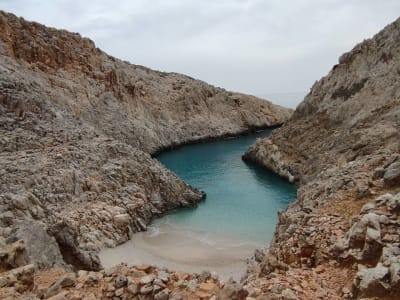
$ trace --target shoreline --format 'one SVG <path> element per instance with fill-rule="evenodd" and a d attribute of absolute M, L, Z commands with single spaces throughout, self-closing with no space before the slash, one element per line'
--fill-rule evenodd
<path fill-rule="evenodd" d="M 217 274 L 220 280 L 226 281 L 230 278 L 239 281 L 246 273 L 249 259 L 253 256 L 255 251 L 261 247 L 265 247 L 264 243 L 236 237 L 187 229 L 160 223 L 155 223 L 149 227 L 147 231 L 139 232 L 134 235 L 131 240 L 114 248 L 108 248 L 102 249 L 99 253 L 100 260 L 104 268 L 109 268 L 121 263 L 126 263 L 129 265 L 153 265 L 158 268 L 165 268 L 177 271 L 199 274 L 204 271 L 208 271 Z"/>
<path fill-rule="evenodd" d="M 250 126 L 246 129 L 243 130 L 236 133 L 230 133 L 230 132 L 215 136 L 204 137 L 192 139 L 193 140 L 189 139 L 180 143 L 173 143 L 169 145 L 161 147 L 153 152 L 150 153 L 151 157 L 156 159 L 158 155 L 162 153 L 172 151 L 188 145 L 200 144 L 205 143 L 225 140 L 238 138 L 260 132 L 270 129 L 273 130 L 281 127 L 285 123 L 279 123 L 281 124 L 270 125 Z"/>

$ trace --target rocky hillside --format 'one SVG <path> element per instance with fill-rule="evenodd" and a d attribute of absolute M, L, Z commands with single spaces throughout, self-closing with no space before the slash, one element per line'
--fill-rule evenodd
<path fill-rule="evenodd" d="M 77 268 L 96 270 L 101 268 L 97 254 L 100 247 L 111 247 L 127 241 L 134 231 L 144 230 L 153 217 L 159 216 L 167 210 L 194 205 L 203 198 L 203 194 L 189 186 L 151 157 L 158 151 L 186 143 L 244 133 L 251 130 L 280 124 L 289 118 L 291 111 L 254 97 L 226 91 L 180 74 L 158 72 L 113 58 L 97 48 L 93 42 L 76 34 L 53 29 L 0 11 L 0 249 L 1 269 L 10 269 L 30 262 L 42 267 L 71 265 Z"/>
<path fill-rule="evenodd" d="M 265 258 L 259 258 L 254 270 L 255 274 L 262 274 L 257 283 L 265 286 L 272 286 L 268 278 L 272 274 L 284 278 L 291 272 L 303 280 L 319 282 L 319 287 L 307 297 L 347 298 L 386 297 L 392 299 L 400 296 L 400 221 L 399 217 L 400 205 L 400 18 L 371 39 L 362 42 L 349 52 L 342 55 L 329 74 L 315 83 L 311 90 L 286 124 L 274 132 L 270 138 L 257 141 L 244 155 L 244 159 L 254 160 L 269 169 L 290 180 L 299 182 L 298 200 L 279 216 L 279 221 L 273 241 Z M 308 299 L 303 292 L 298 292 L 300 298 Z M 300 290 L 307 291 L 308 285 L 301 285 Z M 274 289 L 277 294 L 281 289 Z"/>

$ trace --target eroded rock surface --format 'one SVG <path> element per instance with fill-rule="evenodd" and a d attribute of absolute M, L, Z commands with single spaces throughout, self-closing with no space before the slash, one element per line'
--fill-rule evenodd
<path fill-rule="evenodd" d="M 195 205 L 204 197 L 203 193 L 189 186 L 151 157 L 159 151 L 182 144 L 244 133 L 259 128 L 281 124 L 288 119 L 291 111 L 254 97 L 226 91 L 180 74 L 158 72 L 113 58 L 97 48 L 93 42 L 75 33 L 53 29 L 0 11 L 0 240 L 2 268 L 9 269 L 33 262 L 40 268 L 71 266 L 82 269 L 99 270 L 101 266 L 97 254 L 101 247 L 112 247 L 128 240 L 134 232 L 144 230 L 152 218 L 159 216 L 168 210 Z M 157 298 L 164 299 L 163 293 Z"/>
<path fill-rule="evenodd" d="M 364 41 L 349 52 L 342 55 L 329 74 L 315 83 L 311 90 L 286 124 L 277 130 L 267 139 L 261 139 L 248 149 L 243 158 L 253 160 L 291 181 L 297 181 L 299 185 L 298 198 L 286 211 L 279 213 L 279 221 L 274 238 L 264 258 L 259 262 L 254 258 L 255 264 L 249 274 L 248 281 L 259 287 L 271 287 L 275 279 L 277 285 L 288 276 L 297 276 L 298 280 L 319 282 L 313 291 L 307 287 L 300 286 L 296 296 L 302 299 L 315 299 L 319 297 L 326 299 L 385 297 L 392 299 L 399 298 L 397 254 L 400 240 L 399 231 L 400 223 L 398 215 L 400 180 L 400 18 L 370 39 Z M 280 294 L 283 290 L 282 284 L 272 290 Z M 316 272 L 321 267 L 324 271 Z"/>

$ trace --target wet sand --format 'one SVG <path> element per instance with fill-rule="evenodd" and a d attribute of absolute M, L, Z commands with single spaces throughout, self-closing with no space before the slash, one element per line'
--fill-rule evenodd
<path fill-rule="evenodd" d="M 226 280 L 230 277 L 239 280 L 246 270 L 246 259 L 252 255 L 255 249 L 264 246 L 255 242 L 226 236 L 197 231 L 181 229 L 168 224 L 156 222 L 148 228 L 148 231 L 134 234 L 133 239 L 126 243 L 115 248 L 109 249 L 105 249 L 100 252 L 100 258 L 103 266 L 107 268 L 122 262 L 128 263 L 129 265 L 148 264 L 155 265 L 159 267 L 165 267 L 171 270 L 200 273 L 205 270 L 217 273 L 221 280 Z"/>

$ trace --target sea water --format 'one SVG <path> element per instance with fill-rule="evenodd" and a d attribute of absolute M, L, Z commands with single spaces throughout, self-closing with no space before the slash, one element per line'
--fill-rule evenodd
<path fill-rule="evenodd" d="M 277 220 L 277 211 L 284 208 L 296 198 L 296 187 L 273 173 L 253 163 L 245 162 L 240 157 L 253 142 L 258 138 L 270 135 L 270 129 L 255 134 L 219 141 L 189 145 L 160 154 L 157 159 L 189 184 L 206 192 L 207 198 L 196 207 L 171 212 L 153 222 L 145 232 L 135 234 L 131 241 L 114 249 L 103 250 L 100 254 L 103 265 L 111 265 L 122 261 L 134 264 L 154 264 L 178 270 L 197 272 L 207 269 L 217 271 L 223 278 L 230 276 L 237 277 L 244 272 L 246 259 L 257 248 L 266 246 L 272 237 Z"/>

